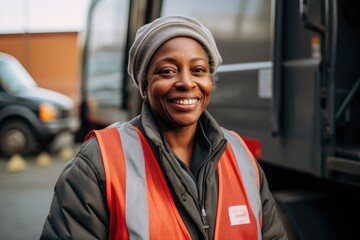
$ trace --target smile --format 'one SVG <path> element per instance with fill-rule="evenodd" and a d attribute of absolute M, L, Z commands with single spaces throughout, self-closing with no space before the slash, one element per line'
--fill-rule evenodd
<path fill-rule="evenodd" d="M 189 105 L 194 104 L 199 100 L 197 99 L 180 99 L 178 100 L 173 100 L 172 102 L 176 104 L 183 105 Z"/>

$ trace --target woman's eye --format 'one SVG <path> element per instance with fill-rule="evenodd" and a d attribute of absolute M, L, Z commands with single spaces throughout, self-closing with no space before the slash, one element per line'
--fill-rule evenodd
<path fill-rule="evenodd" d="M 196 73 L 202 73 L 206 72 L 206 69 L 205 69 L 201 67 L 197 67 L 193 69 L 193 72 Z"/>
<path fill-rule="evenodd" d="M 175 72 L 175 70 L 168 68 L 166 68 L 161 70 L 160 69 L 159 74 L 174 74 Z"/>

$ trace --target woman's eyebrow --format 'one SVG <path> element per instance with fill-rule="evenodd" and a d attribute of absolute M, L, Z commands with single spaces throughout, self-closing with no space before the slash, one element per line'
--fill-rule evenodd
<path fill-rule="evenodd" d="M 170 57 L 165 57 L 161 59 L 160 58 L 159 62 L 166 62 L 175 63 L 177 62 L 176 58 Z M 195 57 L 190 60 L 192 62 L 201 61 L 208 62 L 207 59 L 205 59 L 201 57 Z"/>

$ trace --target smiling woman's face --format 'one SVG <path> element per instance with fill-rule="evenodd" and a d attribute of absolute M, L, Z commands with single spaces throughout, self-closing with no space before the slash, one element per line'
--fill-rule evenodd
<path fill-rule="evenodd" d="M 147 74 L 147 93 L 151 108 L 160 127 L 164 129 L 185 127 L 189 126 L 196 125 L 199 118 L 209 104 L 212 90 L 212 85 L 208 57 L 205 51 L 199 43 L 191 38 L 181 37 L 177 37 L 166 42 L 157 50 L 150 62 Z"/>

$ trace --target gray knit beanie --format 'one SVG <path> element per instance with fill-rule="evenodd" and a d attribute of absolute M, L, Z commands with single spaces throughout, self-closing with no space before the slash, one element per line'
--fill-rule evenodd
<path fill-rule="evenodd" d="M 170 16 L 168 17 L 162 17 L 157 19 L 150 23 L 145 25 L 138 29 L 134 42 L 129 53 L 129 57 L 128 72 L 133 79 L 136 85 L 139 89 L 142 96 L 146 79 L 146 74 L 148 67 L 153 55 L 162 44 L 171 39 L 177 37 L 189 37 L 199 42 L 205 49 L 209 57 L 210 70 L 213 74 L 222 62 L 222 59 L 218 50 L 214 39 L 211 32 L 197 20 L 189 17 L 181 16 Z"/>

